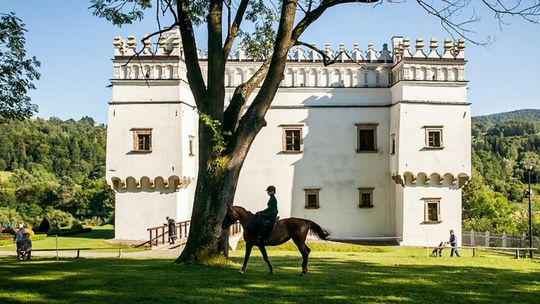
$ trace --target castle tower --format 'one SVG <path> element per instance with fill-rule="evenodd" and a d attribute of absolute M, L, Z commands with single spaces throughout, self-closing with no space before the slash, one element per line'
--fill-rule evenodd
<path fill-rule="evenodd" d="M 416 40 L 416 48 L 412 51 L 409 38 L 395 37 L 392 40 L 395 65 L 392 70 L 393 79 L 390 136 L 391 143 L 390 164 L 391 175 L 395 182 L 392 193 L 396 204 L 396 235 L 402 235 L 402 245 L 436 244 L 448 238 L 450 228 L 454 229 L 457 235 L 461 235 L 461 188 L 471 175 L 470 137 L 471 111 L 466 92 L 467 82 L 464 77 L 465 60 L 464 55 L 465 42 L 461 40 L 454 43 L 448 39 L 444 41 L 444 51 L 439 55 L 437 38 L 431 39 L 428 52 L 424 52 L 424 41 L 420 38 Z"/>
<path fill-rule="evenodd" d="M 189 219 L 191 213 L 194 189 L 192 182 L 196 175 L 196 126 L 194 104 L 186 84 L 181 77 L 182 69 L 180 41 L 177 32 L 172 32 L 160 38 L 154 52 L 151 41 L 146 40 L 141 53 L 138 58 L 134 56 L 137 49 L 135 37 L 131 36 L 125 41 L 119 37 L 114 39 L 115 56 L 113 60 L 114 74 L 112 81 L 112 100 L 109 104 L 107 142 L 106 178 L 115 192 L 115 239 L 148 240 L 147 228 L 158 226 L 166 222 L 165 217 L 168 216 L 180 221 Z"/>

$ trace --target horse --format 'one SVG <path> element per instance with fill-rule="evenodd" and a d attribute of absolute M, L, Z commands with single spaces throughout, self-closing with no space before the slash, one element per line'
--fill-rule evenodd
<path fill-rule="evenodd" d="M 254 214 L 242 207 L 229 205 L 228 210 L 222 224 L 222 228 L 225 230 L 238 220 L 242 226 L 244 231 L 243 235 L 246 246 L 245 255 L 242 268 L 239 273 L 244 274 L 253 246 L 257 246 L 261 252 L 264 260 L 267 264 L 269 268 L 270 274 L 273 274 L 273 268 L 268 258 L 265 246 L 278 246 L 292 239 L 302 256 L 302 271 L 300 275 L 305 275 L 308 270 L 308 257 L 311 250 L 305 243 L 306 238 L 309 231 L 313 232 L 321 239 L 326 240 L 331 236 L 329 232 L 311 220 L 300 218 L 289 218 L 276 221 L 274 229 L 270 234 L 259 241 L 256 232 L 245 229 L 253 218 Z"/>

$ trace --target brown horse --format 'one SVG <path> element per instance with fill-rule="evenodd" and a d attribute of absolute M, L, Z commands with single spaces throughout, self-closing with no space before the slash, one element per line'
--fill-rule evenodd
<path fill-rule="evenodd" d="M 244 274 L 250 255 L 253 246 L 257 246 L 260 250 L 264 259 L 268 266 L 271 274 L 273 274 L 273 268 L 268 258 L 265 246 L 275 246 L 283 244 L 292 238 L 299 250 L 302 256 L 302 269 L 301 276 L 307 273 L 308 256 L 311 250 L 305 243 L 307 235 L 310 230 L 316 234 L 320 238 L 324 240 L 328 239 L 330 233 L 311 220 L 299 218 L 289 218 L 277 221 L 272 232 L 261 241 L 257 241 L 257 236 L 256 232 L 245 229 L 255 215 L 240 206 L 229 206 L 228 210 L 222 225 L 222 229 L 228 229 L 234 222 L 239 221 L 244 229 L 243 237 L 246 244 L 246 250 L 243 265 L 240 273 Z"/>

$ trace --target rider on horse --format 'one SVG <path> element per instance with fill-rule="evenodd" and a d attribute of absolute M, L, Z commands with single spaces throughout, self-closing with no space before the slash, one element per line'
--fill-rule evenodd
<path fill-rule="evenodd" d="M 275 197 L 276 189 L 273 185 L 267 187 L 266 191 L 270 197 L 266 209 L 261 211 L 257 212 L 249 224 L 247 228 L 257 233 L 259 242 L 271 233 L 274 227 L 277 218 L 278 210 L 277 205 L 277 201 Z"/>

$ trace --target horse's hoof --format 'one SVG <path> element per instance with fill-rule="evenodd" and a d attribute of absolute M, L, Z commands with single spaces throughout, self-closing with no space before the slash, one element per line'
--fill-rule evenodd
<path fill-rule="evenodd" d="M 274 275 L 274 272 L 272 271 L 269 272 L 270 275 Z"/>
<path fill-rule="evenodd" d="M 239 270 L 239 273 L 243 275 L 246 273 L 242 270 Z"/>

